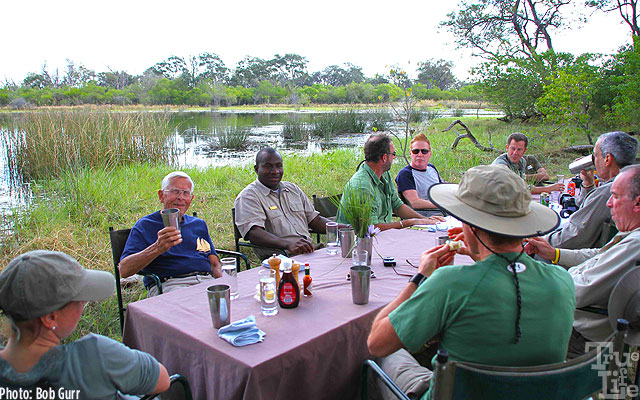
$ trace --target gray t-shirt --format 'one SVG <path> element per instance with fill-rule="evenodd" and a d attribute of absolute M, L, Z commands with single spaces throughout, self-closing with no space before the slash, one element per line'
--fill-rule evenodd
<path fill-rule="evenodd" d="M 157 384 L 160 371 L 158 363 L 150 354 L 131 349 L 121 343 L 100 335 L 90 334 L 78 340 L 68 344 L 54 347 L 45 353 L 35 365 L 26 373 L 16 372 L 8 361 L 0 357 L 0 386 L 12 388 L 23 388 L 34 387 L 39 382 L 46 381 L 56 394 L 61 390 L 77 399 L 128 399 L 137 398 L 124 394 L 141 395 L 151 393 Z M 36 388 L 31 392 L 31 398 L 36 399 Z"/>

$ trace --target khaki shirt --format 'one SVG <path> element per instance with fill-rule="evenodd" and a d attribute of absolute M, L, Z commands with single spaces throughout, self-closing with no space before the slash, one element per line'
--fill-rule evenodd
<path fill-rule="evenodd" d="M 311 240 L 308 224 L 319 215 L 306 195 L 297 185 L 289 182 L 281 181 L 279 187 L 281 193 L 269 189 L 256 179 L 241 191 L 234 201 L 235 213 L 235 222 L 241 234 L 244 238 L 253 226 L 258 226 L 283 239 L 296 239 L 302 237 Z"/>

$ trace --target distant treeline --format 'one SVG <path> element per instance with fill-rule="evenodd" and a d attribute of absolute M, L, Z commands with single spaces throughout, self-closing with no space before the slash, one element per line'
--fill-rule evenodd
<path fill-rule="evenodd" d="M 381 103 L 398 100 L 403 96 L 403 90 L 394 84 L 351 83 L 345 86 L 337 86 L 318 84 L 302 87 L 284 87 L 275 85 L 268 81 L 261 82 L 256 88 L 237 86 L 229 86 L 204 82 L 193 88 L 187 87 L 179 81 L 162 78 L 149 87 L 136 83 L 121 89 L 116 89 L 100 86 L 93 82 L 85 83 L 81 87 L 33 88 L 0 89 L 0 105 L 5 106 L 10 105 L 17 109 L 32 106 L 62 106 L 91 104 L 104 105 L 108 104 L 125 105 L 139 104 L 156 105 L 226 106 L 256 104 L 336 104 Z M 475 100 L 478 96 L 473 85 L 451 90 L 442 90 L 438 88 L 428 88 L 423 84 L 417 83 L 412 86 L 413 95 L 418 99 L 447 100 Z"/>
<path fill-rule="evenodd" d="M 218 106 L 278 103 L 297 104 L 333 104 L 382 103 L 396 100 L 402 97 L 407 86 L 398 87 L 389 76 L 377 75 L 372 78 L 365 77 L 361 68 L 346 62 L 343 67 L 333 65 L 314 73 L 307 72 L 307 58 L 294 54 L 276 55 L 270 61 L 249 56 L 240 61 L 234 70 L 228 69 L 216 54 L 202 53 L 187 59 L 172 56 L 146 70 L 142 75 L 134 76 L 124 71 L 113 71 L 96 73 L 70 60 L 63 74 L 50 72 L 44 64 L 40 73 L 30 73 L 21 83 L 7 82 L 0 90 L 0 106 L 10 106 L 15 107 L 97 104 L 119 104 Z M 457 80 L 452 73 L 453 64 L 444 60 L 428 60 L 418 64 L 416 71 L 417 78 L 408 83 L 417 99 L 452 100 L 475 100 L 478 95 L 473 85 L 465 85 Z"/>

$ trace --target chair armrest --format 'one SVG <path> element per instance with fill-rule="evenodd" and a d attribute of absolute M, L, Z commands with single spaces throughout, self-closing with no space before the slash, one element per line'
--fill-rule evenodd
<path fill-rule="evenodd" d="M 236 258 L 241 258 L 244 260 L 246 267 L 247 270 L 251 268 L 248 259 L 246 255 L 240 252 L 232 251 L 231 250 L 215 249 L 218 254 L 230 255 Z M 240 262 L 239 264 L 238 262 L 237 267 L 238 272 L 240 272 Z"/>
<path fill-rule="evenodd" d="M 158 294 L 162 294 L 162 283 L 159 277 L 155 274 L 147 272 L 141 271 L 140 271 L 136 274 L 143 276 L 147 276 L 151 278 L 154 282 L 158 288 Z"/>
<path fill-rule="evenodd" d="M 177 382 L 181 384 L 183 388 L 184 394 L 184 400 L 192 400 L 192 394 L 189 382 L 185 376 L 179 374 L 175 374 L 170 376 L 170 386 Z M 156 394 L 148 395 L 141 397 L 141 400 L 149 400 L 158 397 L 160 393 Z"/>
<path fill-rule="evenodd" d="M 274 253 L 281 254 L 285 255 L 285 256 L 289 257 L 289 252 L 285 249 L 278 248 L 274 248 L 256 245 L 252 243 L 247 241 L 243 241 L 238 243 L 239 246 L 243 246 L 252 248 L 263 249 L 268 250 Z"/>
<path fill-rule="evenodd" d="M 583 307 L 575 308 L 578 310 L 587 312 L 594 313 L 607 316 L 608 314 L 608 310 L 597 307 L 590 306 L 587 306 Z"/>
<path fill-rule="evenodd" d="M 361 391 L 363 400 L 368 398 L 367 389 L 367 384 L 368 370 L 370 369 L 374 375 L 378 376 L 391 392 L 399 399 L 406 400 L 410 400 L 408 396 L 402 392 L 402 391 L 390 377 L 372 360 L 366 360 L 363 365 L 362 370 L 362 386 Z"/>

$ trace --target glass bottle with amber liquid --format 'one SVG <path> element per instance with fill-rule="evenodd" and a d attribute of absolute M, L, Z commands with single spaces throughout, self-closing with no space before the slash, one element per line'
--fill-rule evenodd
<path fill-rule="evenodd" d="M 294 308 L 298 306 L 300 298 L 300 289 L 298 283 L 293 275 L 291 262 L 287 262 L 283 262 L 284 271 L 278 287 L 278 301 L 281 308 Z"/>

